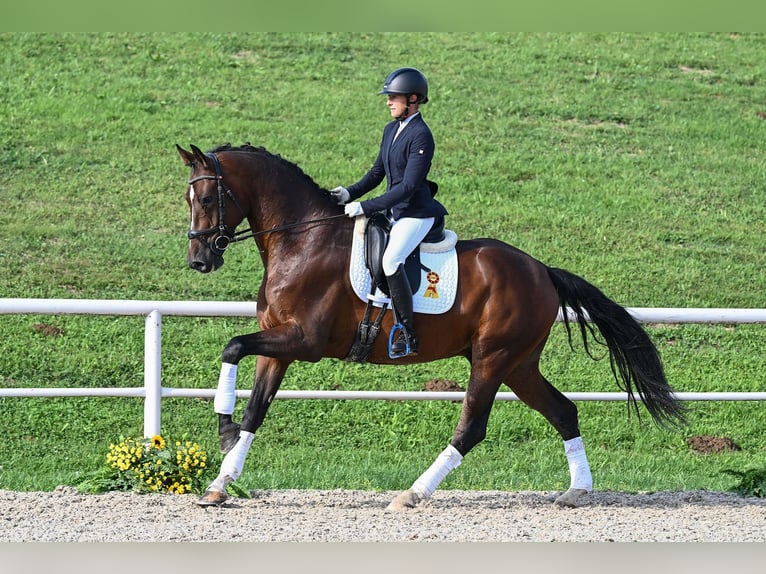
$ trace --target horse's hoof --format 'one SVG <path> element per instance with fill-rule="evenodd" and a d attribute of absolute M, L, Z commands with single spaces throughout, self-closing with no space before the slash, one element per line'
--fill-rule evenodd
<path fill-rule="evenodd" d="M 219 506 L 223 504 L 228 498 L 228 494 L 224 491 L 212 490 L 208 490 L 196 501 L 196 505 L 205 507 L 210 506 Z"/>
<path fill-rule="evenodd" d="M 224 454 L 228 453 L 238 441 L 240 432 L 240 425 L 236 423 L 231 423 L 219 430 L 220 451 Z"/>
<path fill-rule="evenodd" d="M 410 509 L 416 507 L 418 503 L 422 500 L 420 496 L 411 489 L 400 494 L 387 506 L 387 510 L 400 511 Z"/>
<path fill-rule="evenodd" d="M 577 502 L 580 498 L 582 496 L 588 493 L 588 490 L 576 488 L 569 488 L 566 492 L 561 495 L 555 500 L 555 504 L 559 506 L 570 507 L 577 507 Z"/>

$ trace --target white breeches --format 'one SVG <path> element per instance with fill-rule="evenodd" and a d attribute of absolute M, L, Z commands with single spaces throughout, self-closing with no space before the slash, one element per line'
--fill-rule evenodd
<path fill-rule="evenodd" d="M 395 273 L 399 266 L 404 264 L 406 258 L 410 255 L 431 229 L 435 218 L 431 217 L 422 219 L 418 218 L 402 218 L 394 222 L 390 234 L 389 242 L 382 257 L 382 267 L 385 275 L 389 276 Z"/>

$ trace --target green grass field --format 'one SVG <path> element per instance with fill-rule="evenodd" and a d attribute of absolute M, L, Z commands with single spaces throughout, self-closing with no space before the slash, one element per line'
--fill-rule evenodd
<path fill-rule="evenodd" d="M 446 223 L 462 237 L 497 236 L 548 264 L 580 274 L 626 307 L 764 307 L 766 172 L 762 144 L 766 127 L 766 34 L 469 33 L 45 34 L 0 33 L 0 55 L 5 73 L 0 82 L 0 264 L 0 297 L 251 301 L 263 270 L 254 245 L 233 245 L 220 272 L 205 277 L 186 268 L 188 212 L 183 198 L 188 174 L 173 146 L 254 143 L 297 163 L 323 187 L 351 184 L 372 164 L 388 113 L 377 92 L 387 72 L 404 64 L 419 67 L 430 79 L 431 100 L 423 110 L 438 146 L 432 174 L 450 214 Z M 239 484 L 246 488 L 407 488 L 450 439 L 460 408 L 454 403 L 276 401 L 258 434 Z M 597 489 L 635 490 L 728 489 L 735 481 L 724 470 L 766 467 L 762 430 L 766 417 L 760 402 L 698 402 L 687 430 L 671 434 L 635 420 L 621 403 L 578 403 Z M 141 399 L 0 399 L 4 434 L 0 444 L 0 489 L 49 490 L 102 468 L 109 441 L 143 432 L 143 405 Z M 140 386 L 143 382 L 143 317 L 109 317 L 2 315 L 0 385 L 7 387 Z M 560 439 L 541 417 L 519 403 L 498 403 L 493 412 L 487 438 L 443 484 L 444 488 L 549 490 L 567 487 L 568 475 Z M 649 325 L 677 391 L 756 391 L 765 388 L 764 325 Z M 163 324 L 163 385 L 213 389 L 217 379 L 221 350 L 230 337 L 258 328 L 248 319 L 166 318 Z M 464 386 L 469 367 L 458 359 L 411 367 L 358 366 L 330 360 L 292 366 L 282 389 L 420 390 L 430 378 L 449 378 Z M 571 353 L 562 329 L 556 328 L 543 358 L 544 374 L 563 391 L 616 391 L 607 361 L 592 362 L 580 348 Z M 214 452 L 217 444 L 212 402 L 195 399 L 164 399 L 162 432 L 174 436 L 187 435 Z M 703 456 L 688 449 L 685 438 L 698 434 L 730 437 L 743 450 Z M 238 388 L 250 387 L 255 359 L 244 360 Z M 40 324 L 60 329 L 60 336 L 46 334 Z"/>

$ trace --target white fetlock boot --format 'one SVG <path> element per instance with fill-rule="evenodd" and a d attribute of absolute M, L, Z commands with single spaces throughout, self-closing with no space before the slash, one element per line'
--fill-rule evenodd
<path fill-rule="evenodd" d="M 583 442 L 581 437 L 576 437 L 564 442 L 564 446 L 570 472 L 570 488 L 556 499 L 555 503 L 560 506 L 573 507 L 577 506 L 577 501 L 585 494 L 592 492 L 593 482 Z"/>

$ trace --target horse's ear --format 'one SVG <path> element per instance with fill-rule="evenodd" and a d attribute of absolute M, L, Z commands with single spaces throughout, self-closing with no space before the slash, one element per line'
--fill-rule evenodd
<path fill-rule="evenodd" d="M 192 144 L 190 144 L 191 149 L 193 153 L 194 159 L 199 165 L 205 167 L 209 167 L 208 161 L 208 157 L 196 146 Z"/>
<path fill-rule="evenodd" d="M 200 149 L 192 144 L 191 147 L 191 152 L 184 149 L 177 144 L 176 145 L 177 150 L 181 158 L 187 166 L 191 166 L 196 163 L 198 165 L 204 167 L 208 167 L 208 158 Z"/>
<path fill-rule="evenodd" d="M 184 149 L 177 144 L 176 143 L 176 148 L 181 158 L 187 166 L 191 166 L 194 160 L 192 153 Z"/>

